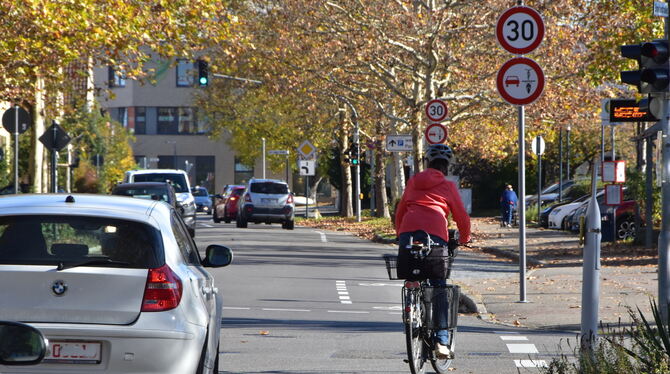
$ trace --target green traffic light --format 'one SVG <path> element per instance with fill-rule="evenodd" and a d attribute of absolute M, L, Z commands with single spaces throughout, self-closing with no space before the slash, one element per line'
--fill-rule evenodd
<path fill-rule="evenodd" d="M 208 79 L 205 77 L 200 77 L 199 80 L 200 85 L 204 86 L 208 84 Z"/>
<path fill-rule="evenodd" d="M 352 162 L 353 165 L 357 165 L 359 162 L 359 160 L 355 159 L 353 159 Z"/>

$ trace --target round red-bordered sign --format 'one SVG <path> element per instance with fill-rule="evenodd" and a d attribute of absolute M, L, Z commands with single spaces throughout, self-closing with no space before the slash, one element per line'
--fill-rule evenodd
<path fill-rule="evenodd" d="M 499 17 L 496 27 L 496 36 L 498 41 L 502 48 L 511 53 L 520 55 L 529 53 L 538 47 L 544 38 L 545 28 L 542 17 L 535 9 L 524 6 L 517 6 L 508 9 Z"/>
<path fill-rule="evenodd" d="M 447 131 L 446 127 L 439 123 L 433 123 L 427 127 L 424 133 L 426 140 L 429 144 L 440 144 L 444 143 L 447 138 Z"/>
<path fill-rule="evenodd" d="M 508 60 L 498 71 L 496 82 L 497 88 L 502 98 L 509 103 L 515 105 L 526 105 L 531 103 L 541 96 L 545 83 L 545 78 L 542 69 L 534 60 L 523 57 L 519 57 Z"/>
<path fill-rule="evenodd" d="M 448 111 L 446 103 L 439 99 L 434 99 L 429 101 L 426 105 L 425 110 L 427 118 L 431 121 L 435 122 L 439 122 L 445 119 L 447 115 Z"/>

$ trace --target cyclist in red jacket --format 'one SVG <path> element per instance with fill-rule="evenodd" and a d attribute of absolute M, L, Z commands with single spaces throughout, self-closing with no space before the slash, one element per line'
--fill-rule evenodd
<path fill-rule="evenodd" d="M 425 158 L 428 162 L 428 168 L 412 177 L 408 183 L 396 211 L 395 222 L 396 232 L 399 239 L 399 251 L 404 251 L 410 240 L 426 242 L 426 232 L 430 235 L 432 241 L 446 246 L 449 239 L 448 228 L 448 218 L 450 214 L 455 221 L 460 235 L 459 241 L 462 245 L 470 242 L 470 218 L 463 204 L 456 185 L 445 177 L 448 173 L 448 168 L 453 156 L 453 152 L 449 146 L 441 144 L 433 144 L 426 150 Z M 448 347 L 448 330 L 439 330 L 436 335 L 436 352 L 438 356 L 449 357 L 453 354 Z M 437 286 L 446 285 L 446 279 L 430 279 L 431 286 Z"/>

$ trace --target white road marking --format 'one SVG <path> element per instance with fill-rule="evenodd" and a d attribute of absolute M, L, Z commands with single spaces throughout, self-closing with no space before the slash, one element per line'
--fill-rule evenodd
<path fill-rule="evenodd" d="M 352 303 L 351 301 L 341 300 L 340 302 L 343 304 L 352 304 Z"/>
<path fill-rule="evenodd" d="M 537 349 L 534 344 L 507 344 L 507 347 L 510 353 L 519 353 L 524 354 L 539 353 Z"/>
<path fill-rule="evenodd" d="M 350 296 L 339 296 L 339 299 L 342 300 L 350 300 Z"/>
<path fill-rule="evenodd" d="M 331 313 L 341 313 L 360 314 L 368 314 L 371 312 L 365 311 L 357 311 L 337 310 L 329 310 L 326 312 Z"/>
<path fill-rule="evenodd" d="M 404 285 L 401 283 L 360 283 L 357 285 L 362 286 L 380 287 L 385 286 L 401 287 Z"/>
<path fill-rule="evenodd" d="M 548 367 L 548 366 L 545 360 L 514 360 L 516 367 L 529 368 L 533 368 L 533 367 L 537 368 L 542 367 Z"/>
<path fill-rule="evenodd" d="M 348 295 L 348 291 L 347 293 L 346 291 L 342 292 L 341 291 L 337 293 L 340 295 Z"/>
<path fill-rule="evenodd" d="M 376 306 L 372 308 L 378 310 L 397 310 L 401 311 L 402 310 L 402 306 Z"/>
<path fill-rule="evenodd" d="M 205 227 L 210 228 L 214 227 L 214 226 L 207 224 L 203 223 L 199 223 L 200 225 Z"/>
<path fill-rule="evenodd" d="M 507 341 L 527 341 L 528 339 L 527 337 L 521 336 L 500 336 L 501 339 Z"/>
<path fill-rule="evenodd" d="M 311 310 L 303 309 L 291 309 L 273 308 L 262 308 L 262 310 L 267 311 L 278 311 L 297 312 L 311 312 Z"/>
<path fill-rule="evenodd" d="M 326 234 L 322 232 L 318 231 L 314 231 L 319 234 L 320 234 L 321 238 L 321 242 L 327 242 Z"/>
<path fill-rule="evenodd" d="M 236 310 L 251 310 L 251 308 L 247 307 L 225 307 L 225 306 L 221 309 Z"/>
<path fill-rule="evenodd" d="M 352 304 L 346 285 L 346 281 L 342 280 L 337 280 L 336 283 L 336 289 L 338 292 L 339 298 L 341 303 L 344 304 Z"/>

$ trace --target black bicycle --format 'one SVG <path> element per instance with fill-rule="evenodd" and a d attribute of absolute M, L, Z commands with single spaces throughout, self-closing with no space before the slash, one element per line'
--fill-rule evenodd
<path fill-rule="evenodd" d="M 449 333 L 449 339 L 448 348 L 454 353 L 460 291 L 460 286 L 448 283 L 451 271 L 451 266 L 456 255 L 458 244 L 458 233 L 454 230 L 449 230 L 450 239 L 447 248 L 447 255 L 432 255 L 434 263 L 435 257 L 442 258 L 446 267 L 446 275 L 447 283 L 443 286 L 432 286 L 427 279 L 406 280 L 402 289 L 402 301 L 403 319 L 406 341 L 408 359 L 404 361 L 409 364 L 412 374 L 423 374 L 426 368 L 425 364 L 428 360 L 438 374 L 447 373 L 453 359 L 453 354 L 449 357 L 438 357 L 435 351 L 434 333 L 438 330 L 447 329 Z M 409 252 L 419 263 L 429 257 L 433 251 L 437 252 L 445 247 L 432 242 L 429 235 L 426 243 L 411 243 L 408 247 Z M 398 256 L 392 255 L 384 255 L 388 275 L 391 280 L 406 279 L 398 277 Z"/>

